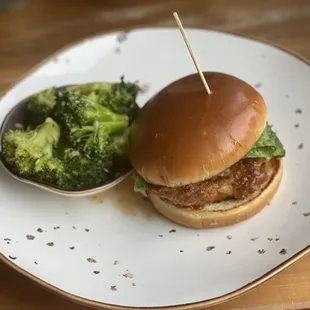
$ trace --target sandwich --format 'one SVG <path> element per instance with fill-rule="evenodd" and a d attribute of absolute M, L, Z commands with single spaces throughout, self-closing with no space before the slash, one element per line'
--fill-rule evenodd
<path fill-rule="evenodd" d="M 198 74 L 192 74 L 178 79 L 161 90 L 148 101 L 140 111 L 131 126 L 128 143 L 129 159 L 134 169 L 134 190 L 148 199 L 163 216 L 181 225 L 193 228 L 207 228 L 229 226 L 251 218 L 266 207 L 277 191 L 282 179 L 285 150 L 277 135 L 268 121 L 266 104 L 261 94 L 245 81 L 231 75 L 217 72 L 203 72 L 212 93 L 207 94 Z"/>

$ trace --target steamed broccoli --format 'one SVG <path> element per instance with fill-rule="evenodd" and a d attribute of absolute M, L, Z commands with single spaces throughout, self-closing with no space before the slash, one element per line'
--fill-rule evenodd
<path fill-rule="evenodd" d="M 42 165 L 45 159 L 49 159 L 53 157 L 54 148 L 56 147 L 60 137 L 60 129 L 57 123 L 50 118 L 47 118 L 43 124 L 39 125 L 36 129 L 32 130 L 20 131 L 22 130 L 9 131 L 4 135 L 2 155 L 7 163 L 13 166 L 17 173 L 21 175 L 29 176 L 33 175 L 37 165 Z"/>
<path fill-rule="evenodd" d="M 16 149 L 19 144 L 20 141 L 26 139 L 27 131 L 24 131 L 20 129 L 15 129 L 17 130 L 11 130 L 6 133 L 3 138 L 2 143 L 2 150 L 1 154 L 5 161 L 10 165 L 14 166 L 15 162 L 15 153 Z"/>
<path fill-rule="evenodd" d="M 72 141 L 72 144 L 79 149 L 83 150 L 88 155 L 107 152 L 107 150 L 111 143 L 111 136 L 115 134 L 120 133 L 125 131 L 127 127 L 127 121 L 104 122 L 100 122 L 96 121 L 91 125 L 71 128 L 69 140 Z"/>
<path fill-rule="evenodd" d="M 29 97 L 28 101 L 27 102 L 27 113 L 26 117 L 29 123 L 33 125 L 38 125 L 44 122 L 44 120 L 48 117 L 50 117 L 55 104 L 56 104 L 56 95 L 57 91 L 55 87 L 52 87 L 47 89 L 33 95 Z"/>
<path fill-rule="evenodd" d="M 78 96 L 87 96 L 92 95 L 95 101 L 101 105 L 109 109 L 115 113 L 127 115 L 129 118 L 129 120 L 132 120 L 138 108 L 136 101 L 137 97 L 141 90 L 141 88 L 137 82 L 133 83 L 124 81 L 124 77 L 121 77 L 121 81 L 119 83 L 97 82 L 74 86 L 68 88 L 69 92 L 70 92 Z"/>
<path fill-rule="evenodd" d="M 70 133 L 72 129 L 78 127 L 83 126 L 92 125 L 96 122 L 107 122 L 119 124 L 124 124 L 128 125 L 128 117 L 125 115 L 117 114 L 113 112 L 107 108 L 97 103 L 94 97 L 94 94 L 79 97 L 66 91 L 67 92 L 60 92 L 57 97 L 57 102 L 55 106 L 53 114 L 55 119 L 62 127 L 65 133 L 70 140 Z"/>
<path fill-rule="evenodd" d="M 106 183 L 109 179 L 109 169 L 111 165 L 106 159 L 96 158 L 91 158 L 87 157 L 80 152 L 71 148 L 66 150 L 64 154 L 63 163 L 65 168 L 65 172 L 59 180 L 58 185 L 65 189 L 72 190 L 83 190 L 102 185 Z"/>
<path fill-rule="evenodd" d="M 43 157 L 38 160 L 37 161 L 34 167 L 33 174 L 32 172 L 32 177 L 35 179 L 49 184 L 62 185 L 62 180 L 64 176 L 65 172 L 65 168 L 62 160 L 56 157 L 47 158 Z"/>
<path fill-rule="evenodd" d="M 121 159 L 127 159 L 128 153 L 128 138 L 130 130 L 130 127 L 127 127 L 125 131 L 121 134 L 117 135 L 114 136 L 112 140 L 112 146 L 114 150 L 114 153 Z"/>
<path fill-rule="evenodd" d="M 127 154 L 127 143 L 130 121 L 136 107 L 135 100 L 139 89 L 136 83 L 125 83 L 122 78 L 121 83 L 94 83 L 75 86 L 63 91 L 57 90 L 52 87 L 30 97 L 27 103 L 28 123 L 23 124 L 25 129 L 10 130 L 4 136 L 2 143 L 1 158 L 18 175 L 67 190 L 84 190 L 103 185 L 123 173 L 128 172 L 131 168 Z"/>

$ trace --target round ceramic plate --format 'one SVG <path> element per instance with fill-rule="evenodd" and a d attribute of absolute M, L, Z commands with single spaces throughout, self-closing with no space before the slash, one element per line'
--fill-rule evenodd
<path fill-rule="evenodd" d="M 187 33 L 203 70 L 230 73 L 246 81 L 259 90 L 266 100 L 269 113 L 269 121 L 275 128 L 287 151 L 287 155 L 284 161 L 284 175 L 280 188 L 269 206 L 252 219 L 231 227 L 208 230 L 196 230 L 178 226 L 156 213 L 148 203 L 134 194 L 130 177 L 109 192 L 89 198 L 74 198 L 62 197 L 19 182 L 0 170 L 0 250 L 3 260 L 19 271 L 62 295 L 83 303 L 103 307 L 159 307 L 178 306 L 182 308 L 213 304 L 235 296 L 260 283 L 296 260 L 308 251 L 310 231 L 309 183 L 307 179 L 310 174 L 310 150 L 308 137 L 310 110 L 309 100 L 310 68 L 307 63 L 277 48 L 245 38 L 219 32 L 191 29 Z M 127 80 L 138 80 L 145 85 L 145 93 L 139 97 L 139 106 L 143 105 L 150 97 L 173 80 L 194 72 L 195 68 L 178 29 L 143 29 L 124 33 L 115 33 L 90 39 L 70 47 L 49 59 L 11 89 L 2 99 L 0 105 L 0 122 L 12 107 L 26 96 L 47 87 L 102 80 L 117 81 L 123 74 Z M 173 127 L 173 114 L 170 123 Z"/>

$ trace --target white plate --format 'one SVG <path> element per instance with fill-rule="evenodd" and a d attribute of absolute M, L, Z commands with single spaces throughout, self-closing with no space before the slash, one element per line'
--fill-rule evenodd
<path fill-rule="evenodd" d="M 310 146 L 308 137 L 310 109 L 309 101 L 310 67 L 303 61 L 274 47 L 248 39 L 218 32 L 190 29 L 187 33 L 203 70 L 223 71 L 234 75 L 257 87 L 264 97 L 268 106 L 269 120 L 274 126 L 287 151 L 287 155 L 284 161 L 284 175 L 279 191 L 269 206 L 254 218 L 232 227 L 199 231 L 178 226 L 155 213 L 149 205 L 133 194 L 131 186 L 128 182 L 102 196 L 93 199 L 60 197 L 19 182 L 0 170 L 0 251 L 4 260 L 23 273 L 59 293 L 77 301 L 99 306 L 106 304 L 120 306 L 143 307 L 175 306 L 205 301 L 205 306 L 230 298 L 259 283 L 307 252 L 310 238 L 310 224 L 309 183 L 307 179 L 310 174 Z M 118 80 L 123 73 L 128 80 L 138 80 L 148 86 L 148 91 L 138 98 L 141 106 L 156 92 L 172 81 L 196 71 L 178 29 L 144 29 L 132 31 L 128 34 L 115 33 L 86 40 L 61 52 L 47 61 L 10 90 L 2 100 L 0 106 L 0 122 L 14 104 L 30 94 L 49 86 L 101 80 Z"/>

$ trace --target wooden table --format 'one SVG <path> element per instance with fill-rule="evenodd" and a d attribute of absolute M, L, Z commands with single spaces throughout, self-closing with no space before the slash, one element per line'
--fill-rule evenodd
<path fill-rule="evenodd" d="M 176 10 L 182 19 L 184 25 L 218 29 L 242 34 L 271 42 L 301 55 L 310 60 L 310 1 L 306 0 L 250 0 L 159 0 L 155 1 L 145 0 L 82 0 L 78 1 L 70 0 L 57 1 L 47 0 L 32 0 L 24 9 L 0 13 L 0 92 L 4 91 L 18 80 L 32 67 L 49 55 L 68 44 L 86 37 L 107 31 L 143 25 L 174 25 L 171 13 Z M 209 308 L 212 310 L 229 309 L 303 309 L 310 308 L 310 255 L 298 262 L 264 284 L 241 297 L 227 303 Z M 28 310 L 45 309 L 86 310 L 84 306 L 79 306 L 54 295 L 0 263 L 0 310 Z"/>

